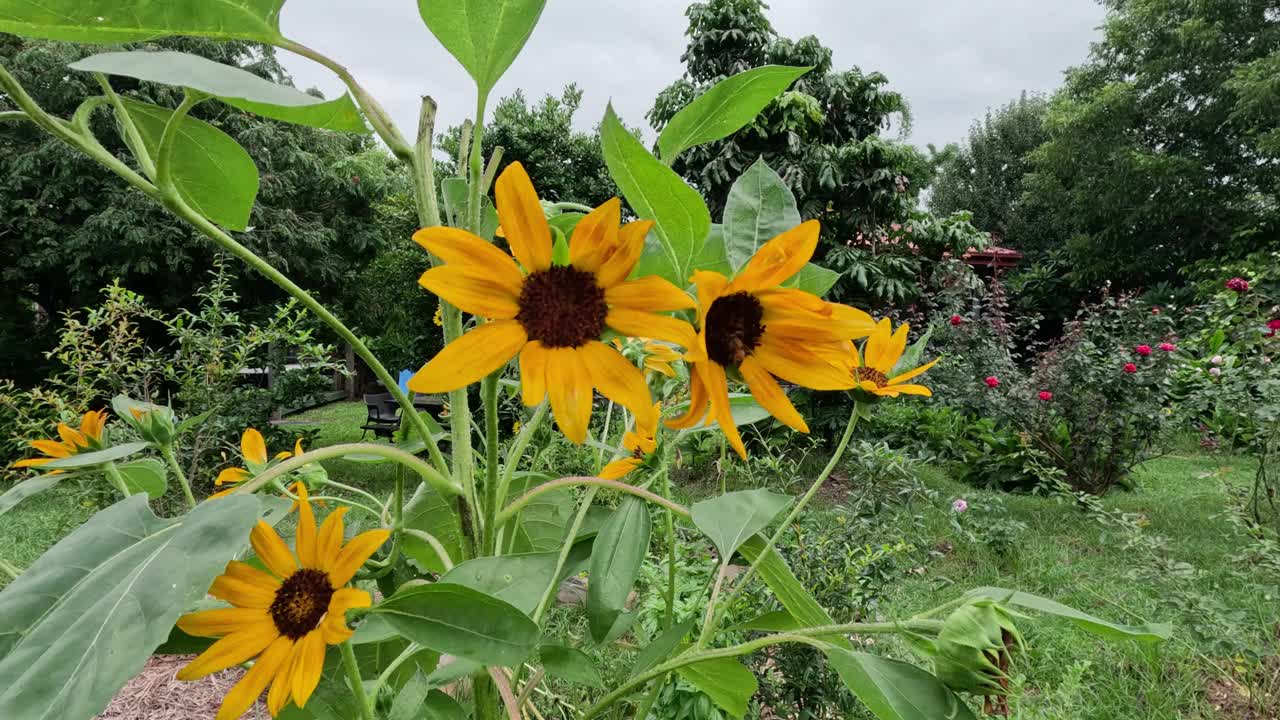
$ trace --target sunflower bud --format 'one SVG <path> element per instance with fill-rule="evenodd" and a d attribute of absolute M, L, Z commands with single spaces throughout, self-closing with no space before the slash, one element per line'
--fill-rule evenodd
<path fill-rule="evenodd" d="M 1014 613 L 991 599 L 972 600 L 956 610 L 944 621 L 943 628 L 934 641 L 935 674 L 947 686 L 957 691 L 997 697 L 995 708 L 989 698 L 985 706 L 988 713 L 1000 712 L 1005 706 L 1003 698 L 1008 692 L 1011 651 L 1024 648 L 1025 643 L 1014 623 Z"/>
<path fill-rule="evenodd" d="M 159 447 L 165 447 L 172 444 L 177 435 L 177 421 L 173 411 L 170 407 L 135 401 L 122 394 L 113 398 L 112 405 L 117 415 L 138 433 L 141 439 Z"/>

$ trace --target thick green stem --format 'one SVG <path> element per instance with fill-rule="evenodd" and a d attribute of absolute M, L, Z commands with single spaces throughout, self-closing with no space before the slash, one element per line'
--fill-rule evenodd
<path fill-rule="evenodd" d="M 545 589 L 538 605 L 533 615 L 533 619 L 536 623 L 540 623 L 543 616 L 550 604 L 551 600 L 556 594 L 559 584 L 559 576 L 562 571 L 597 491 L 597 487 L 591 487 L 584 494 L 579 505 L 579 510 L 569 528 L 563 541 L 555 570 L 550 581 Z"/>
<path fill-rule="evenodd" d="M 704 649 L 711 640 L 717 613 L 716 611 L 721 589 L 725 580 L 728 561 L 728 558 L 723 558 L 717 568 L 716 577 L 712 587 L 699 637 L 696 644 L 697 649 Z"/>
<path fill-rule="evenodd" d="M 673 513 L 669 510 L 664 510 L 664 521 L 667 546 L 667 559 L 668 563 L 667 582 L 665 601 L 664 627 L 669 630 L 674 624 L 674 616 L 676 577 L 676 539 Z M 663 496 L 670 499 L 671 491 L 669 472 L 665 464 L 662 470 Z"/>
<path fill-rule="evenodd" d="M 437 108 L 435 101 L 430 96 L 423 96 L 421 106 L 417 141 L 414 147 L 413 160 L 413 171 L 415 182 L 415 193 L 420 227 L 435 227 L 441 224 L 434 176 L 433 137 Z"/>
<path fill-rule="evenodd" d="M 340 650 L 349 685 L 354 696 L 360 708 L 362 718 L 366 720 L 374 720 L 374 705 L 366 691 L 353 648 L 351 641 L 347 640 L 340 644 Z"/>
<path fill-rule="evenodd" d="M 487 514 L 484 530 L 485 546 L 489 553 L 497 555 L 497 525 L 496 518 L 499 508 L 498 492 L 499 488 L 499 428 L 498 405 L 498 381 L 501 370 L 482 379 L 481 395 L 485 416 L 485 481 L 484 490 L 486 495 L 485 510 Z"/>
<path fill-rule="evenodd" d="M 405 528 L 401 532 L 426 542 L 433 550 L 437 555 L 446 571 L 450 570 L 454 567 L 454 563 L 447 550 L 439 540 L 433 535 L 425 531 L 409 528 Z"/>
<path fill-rule="evenodd" d="M 524 454 L 533 436 L 547 415 L 549 406 L 545 399 L 537 407 L 532 417 L 520 430 L 507 454 L 502 477 L 498 490 L 497 501 L 494 507 L 499 507 L 506 502 L 514 475 L 517 470 L 520 459 Z"/>
<path fill-rule="evenodd" d="M 104 91 L 104 97 L 114 108 L 118 125 L 123 137 L 138 163 L 148 177 L 155 179 L 157 174 L 156 166 L 147 149 L 136 126 L 120 98 L 115 92 L 106 76 L 100 73 L 94 73 L 95 78 Z M 78 109 L 74 124 L 84 132 L 88 133 L 88 113 L 92 112 L 93 107 L 86 107 L 83 114 Z"/>
<path fill-rule="evenodd" d="M 235 493 L 251 493 L 275 480 L 314 462 L 351 455 L 375 455 L 393 460 L 418 473 L 426 482 L 446 496 L 458 496 L 463 490 L 444 476 L 432 466 L 416 456 L 392 446 L 373 443 L 349 443 L 313 449 L 285 460 L 236 488 Z"/>
<path fill-rule="evenodd" d="M 127 499 L 131 494 L 124 478 L 117 467 L 114 462 L 107 461 L 100 466 L 110 482 Z"/>
<path fill-rule="evenodd" d="M 498 517 L 499 524 L 506 522 L 526 505 L 538 496 L 545 493 L 568 487 L 581 486 L 599 487 L 633 495 L 670 510 L 684 517 L 689 517 L 689 510 L 678 504 L 652 492 L 626 483 L 594 477 L 574 476 L 557 479 L 538 486 L 518 498 L 501 511 Z"/>
<path fill-rule="evenodd" d="M 160 448 L 161 453 L 165 459 L 180 485 L 186 500 L 190 507 L 194 508 L 197 504 L 189 482 L 176 457 L 172 445 L 165 445 Z"/>

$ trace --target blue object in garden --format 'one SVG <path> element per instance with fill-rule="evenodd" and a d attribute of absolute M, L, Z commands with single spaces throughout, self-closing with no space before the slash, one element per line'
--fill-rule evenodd
<path fill-rule="evenodd" d="M 408 382 L 414 374 L 412 370 L 408 369 L 405 369 L 401 371 L 400 370 L 398 383 L 400 388 L 406 395 L 409 393 Z"/>

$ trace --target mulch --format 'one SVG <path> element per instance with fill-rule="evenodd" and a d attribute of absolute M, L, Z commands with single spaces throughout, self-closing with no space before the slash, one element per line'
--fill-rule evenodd
<path fill-rule="evenodd" d="M 246 671 L 240 668 L 233 668 L 193 682 L 178 681 L 175 676 L 178 670 L 193 659 L 193 655 L 157 655 L 150 658 L 141 673 L 125 685 L 102 714 L 98 715 L 98 720 L 210 720 L 215 717 L 225 695 Z M 243 720 L 269 720 L 269 715 L 263 703 L 259 703 L 243 716 Z"/>

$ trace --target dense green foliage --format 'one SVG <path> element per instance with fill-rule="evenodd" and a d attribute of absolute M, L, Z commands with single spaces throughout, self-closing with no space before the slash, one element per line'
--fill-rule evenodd
<path fill-rule="evenodd" d="M 88 159 L 24 122 L 0 122 L 0 238 L 0 375 L 29 383 L 44 372 L 43 352 L 53 333 L 36 331 L 64 312 L 94 303 L 102 286 L 117 278 L 161 310 L 170 311 L 192 304 L 192 282 L 210 266 L 215 249 L 190 229 Z M 239 240 L 324 297 L 343 293 L 353 267 L 362 265 L 386 240 L 371 221 L 373 204 L 384 195 L 385 155 L 363 135 L 337 133 L 265 120 L 222 103 L 208 102 L 193 114 L 233 136 L 249 151 L 263 178 L 248 230 Z M 101 48 L 0 35 L 0 60 L 50 112 L 69 117 L 83 98 L 103 92 L 91 74 L 69 70 L 65 66 Z M 179 49 L 241 67 L 272 81 L 289 83 L 272 49 L 245 42 L 174 39 L 145 43 L 144 49 Z M 176 105 L 182 93 L 176 88 L 114 77 L 111 84 L 122 95 L 166 106 Z M 235 288 L 249 308 L 281 298 L 280 291 L 255 274 L 245 273 Z M 112 152 L 125 158 L 125 146 L 107 112 L 98 112 L 90 121 L 99 139 Z"/>

